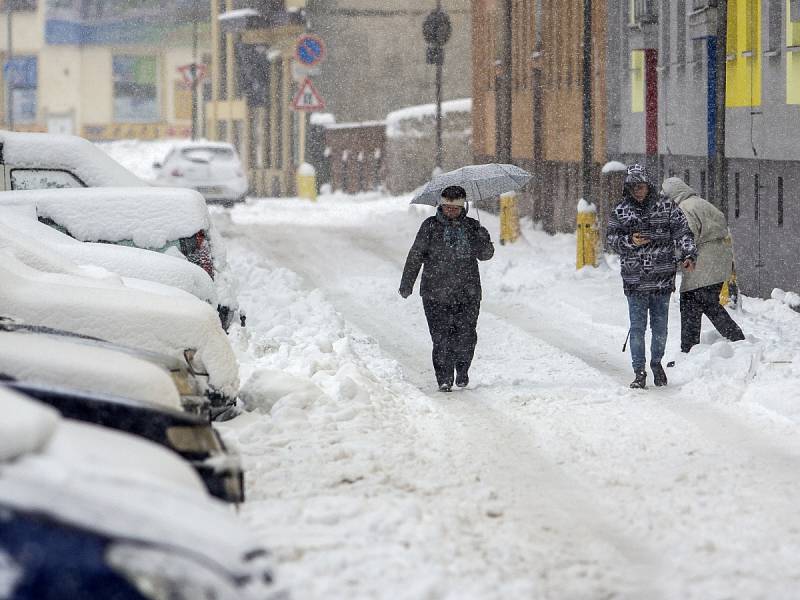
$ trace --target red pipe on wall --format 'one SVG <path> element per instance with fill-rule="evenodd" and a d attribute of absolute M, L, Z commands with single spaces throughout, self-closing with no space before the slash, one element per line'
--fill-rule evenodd
<path fill-rule="evenodd" d="M 658 63 L 658 53 L 657 49 L 645 49 L 645 119 L 646 155 L 654 155 L 658 154 L 658 73 L 657 69 Z"/>

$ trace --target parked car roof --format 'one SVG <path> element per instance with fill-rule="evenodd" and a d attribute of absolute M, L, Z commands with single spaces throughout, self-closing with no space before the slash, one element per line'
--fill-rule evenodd
<path fill-rule="evenodd" d="M 0 141 L 4 163 L 17 167 L 31 168 L 64 169 L 72 172 L 79 177 L 84 184 L 91 187 L 100 186 L 145 186 L 149 185 L 129 171 L 89 141 L 76 136 L 35 133 L 13 132 L 0 130 Z"/>
<path fill-rule="evenodd" d="M 70 235 L 81 241 L 99 241 L 116 242 L 131 239 L 139 248 L 162 248 L 168 241 L 194 235 L 198 231 L 210 229 L 210 218 L 205 201 L 199 193 L 191 189 L 147 187 L 128 187 L 124 188 L 69 188 L 13 191 L 0 193 L 0 204 L 35 204 L 39 218 L 50 218 L 68 230 Z"/>
<path fill-rule="evenodd" d="M 116 287 L 82 276 L 45 273 L 24 265 L 9 250 L 0 250 L 0 304 L 5 316 L 21 321 L 62 329 L 96 337 L 120 344 L 181 357 L 187 355 L 187 350 L 195 350 L 194 360 L 199 368 L 206 369 L 209 375 L 208 384 L 215 391 L 231 399 L 238 393 L 238 367 L 235 357 L 215 311 L 207 304 L 193 297 L 167 297 L 120 286 Z"/>
<path fill-rule="evenodd" d="M 0 375 L 23 381 L 64 386 L 77 390 L 122 396 L 180 410 L 181 406 L 180 397 L 168 372 L 151 363 L 121 352 L 74 342 L 68 338 L 51 335 L 0 331 Z"/>

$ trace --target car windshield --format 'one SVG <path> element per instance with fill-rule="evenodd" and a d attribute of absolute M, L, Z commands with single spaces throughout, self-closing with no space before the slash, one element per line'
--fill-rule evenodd
<path fill-rule="evenodd" d="M 192 147 L 181 150 L 181 156 L 193 162 L 230 161 L 234 160 L 234 153 L 231 148 L 221 147 Z"/>

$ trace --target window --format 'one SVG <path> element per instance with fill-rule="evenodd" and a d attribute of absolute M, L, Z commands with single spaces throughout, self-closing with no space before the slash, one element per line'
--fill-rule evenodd
<path fill-rule="evenodd" d="M 701 169 L 700 174 L 700 185 L 701 189 L 700 193 L 701 197 L 706 198 L 707 196 L 707 190 L 706 171 Z"/>
<path fill-rule="evenodd" d="M 658 11 L 655 0 L 630 0 L 630 10 L 632 25 L 637 25 L 654 23 L 658 22 Z"/>
<path fill-rule="evenodd" d="M 740 185 L 740 173 L 736 172 L 734 175 L 734 214 L 735 218 L 739 218 L 740 214 L 740 194 L 741 190 Z"/>
<path fill-rule="evenodd" d="M 757 221 L 759 220 L 760 201 L 760 178 L 757 173 L 754 177 L 754 220 Z"/>
<path fill-rule="evenodd" d="M 67 188 L 86 187 L 81 181 L 71 173 L 63 170 L 41 169 L 12 169 L 10 177 L 12 190 L 24 190 L 58 188 Z"/>
<path fill-rule="evenodd" d="M 160 116 L 157 88 L 157 76 L 156 57 L 149 56 L 117 55 L 113 57 L 114 105 L 114 119 L 119 122 L 149 122 L 158 121 Z"/>
<path fill-rule="evenodd" d="M 678 0 L 677 4 L 676 25 L 677 23 L 676 46 L 676 60 L 679 67 L 683 67 L 686 61 L 687 30 L 686 25 L 687 12 L 686 7 L 686 0 Z"/>
<path fill-rule="evenodd" d="M 728 4 L 728 18 L 726 102 L 727 107 L 752 107 L 761 105 L 761 0 L 739 0 Z"/>
<path fill-rule="evenodd" d="M 688 169 L 684 171 L 684 181 L 687 185 L 691 185 L 690 176 L 690 172 Z"/>
<path fill-rule="evenodd" d="M 778 226 L 783 226 L 784 216 L 784 186 L 782 177 L 778 177 L 777 184 L 777 191 L 778 199 L 777 197 L 778 220 L 777 222 Z"/>
<path fill-rule="evenodd" d="M 704 9 L 717 6 L 717 0 L 692 0 L 692 10 L 695 11 L 704 10 Z"/>
<path fill-rule="evenodd" d="M 630 76 L 631 82 L 631 111 L 634 113 L 644 113 L 645 81 L 644 66 L 645 58 L 645 54 L 643 50 L 635 50 L 631 52 Z"/>
<path fill-rule="evenodd" d="M 11 110 L 16 123 L 31 123 L 36 121 L 37 115 L 37 94 L 38 66 L 36 57 L 15 56 L 5 65 L 9 91 L 11 95 Z"/>
<path fill-rule="evenodd" d="M 668 70 L 671 62 L 671 40 L 670 36 L 671 28 L 671 17 L 670 12 L 671 0 L 662 0 L 661 7 L 661 37 L 660 60 L 663 68 Z"/>
<path fill-rule="evenodd" d="M 800 22 L 800 0 L 790 0 L 790 20 L 793 22 Z"/>
<path fill-rule="evenodd" d="M 786 52 L 786 65 L 787 73 L 786 84 L 787 104 L 796 105 L 800 105 L 800 54 L 797 50 L 800 46 L 800 0 L 792 0 L 787 10 L 786 39 L 786 46 L 794 51 Z"/>

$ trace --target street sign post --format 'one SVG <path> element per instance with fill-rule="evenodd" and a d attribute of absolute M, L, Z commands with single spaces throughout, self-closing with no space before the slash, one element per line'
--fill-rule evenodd
<path fill-rule="evenodd" d="M 313 85 L 310 79 L 306 78 L 299 87 L 298 91 L 294 97 L 292 104 L 292 110 L 304 112 L 317 112 L 325 110 L 325 101 Z"/>

